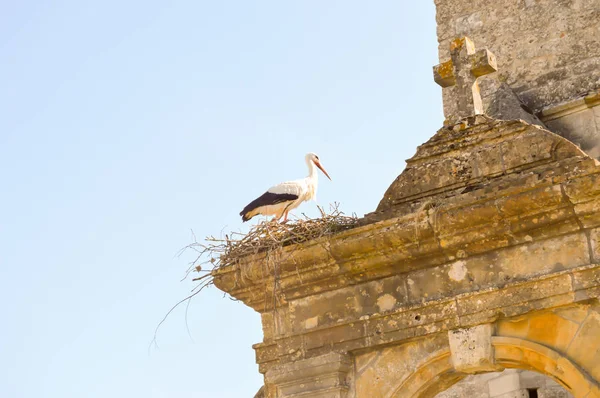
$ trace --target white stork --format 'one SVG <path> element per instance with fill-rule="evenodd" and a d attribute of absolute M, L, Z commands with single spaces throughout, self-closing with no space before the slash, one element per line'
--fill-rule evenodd
<path fill-rule="evenodd" d="M 313 153 L 309 153 L 304 157 L 309 170 L 309 174 L 306 178 L 282 183 L 270 188 L 262 195 L 248 204 L 240 213 L 244 222 L 249 220 L 253 217 L 260 214 L 268 216 L 273 215 L 277 220 L 284 216 L 283 222 L 287 221 L 289 211 L 298 207 L 302 202 L 314 199 L 316 200 L 316 195 L 318 180 L 317 167 L 331 180 L 328 174 L 322 166 L 317 155 Z"/>

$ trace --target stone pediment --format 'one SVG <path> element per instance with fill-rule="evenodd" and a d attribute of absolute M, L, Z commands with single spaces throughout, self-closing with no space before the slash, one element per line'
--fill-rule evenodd
<path fill-rule="evenodd" d="M 366 220 L 378 220 L 410 213 L 424 206 L 429 207 L 436 206 L 448 200 L 460 200 L 460 195 L 467 192 L 482 189 L 488 192 L 499 191 L 516 182 L 512 180 L 521 176 L 534 176 L 543 172 L 546 165 L 563 161 L 569 158 L 586 157 L 584 152 L 567 140 L 538 126 L 528 124 L 518 120 L 508 121 L 495 120 L 482 115 L 464 118 L 460 123 L 442 128 L 426 143 L 418 147 L 416 154 L 408 160 L 406 168 L 388 188 L 374 213 L 367 215 Z"/>

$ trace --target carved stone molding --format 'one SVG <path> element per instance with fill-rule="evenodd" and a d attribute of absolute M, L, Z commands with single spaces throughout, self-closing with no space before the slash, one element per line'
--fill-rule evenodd
<path fill-rule="evenodd" d="M 272 368 L 266 374 L 266 382 L 275 386 L 277 398 L 307 397 L 316 398 L 345 398 L 349 389 L 349 384 L 347 380 L 348 374 L 352 367 L 352 360 L 349 355 L 332 352 L 321 356 L 295 362 Z"/>

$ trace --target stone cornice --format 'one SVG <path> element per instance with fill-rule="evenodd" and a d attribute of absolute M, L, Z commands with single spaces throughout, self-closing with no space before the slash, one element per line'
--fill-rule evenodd
<path fill-rule="evenodd" d="M 239 264 L 213 271 L 215 285 L 260 312 L 285 304 L 288 300 L 413 270 L 434 266 L 455 260 L 458 254 L 470 256 L 485 252 L 592 227 L 600 224 L 600 215 L 596 214 L 592 205 L 600 202 L 600 169 L 590 158 L 569 158 L 539 172 L 533 169 L 525 175 L 517 175 L 490 191 L 489 185 L 401 217 L 384 220 L 299 245 L 289 246 L 268 254 L 262 253 L 243 259 Z M 277 286 L 273 297 L 275 275 L 277 275 Z M 584 195 L 579 187 L 587 187 Z"/>
<path fill-rule="evenodd" d="M 599 91 L 593 92 L 585 96 L 572 100 L 567 101 L 559 104 L 547 107 L 542 110 L 539 115 L 542 121 L 546 122 L 588 109 L 596 106 L 600 106 L 600 89 Z"/>
<path fill-rule="evenodd" d="M 422 303 L 403 306 L 392 311 L 364 316 L 359 319 L 330 326 L 319 327 L 311 330 L 284 336 L 269 342 L 255 344 L 257 362 L 262 373 L 276 364 L 295 361 L 322 355 L 328 352 L 352 352 L 395 343 L 459 328 L 464 328 L 496 321 L 500 318 L 508 318 L 518 316 L 537 309 L 559 307 L 598 296 L 600 292 L 600 264 L 596 263 L 577 268 L 512 283 L 477 291 L 466 292 L 446 298 L 426 301 Z"/>

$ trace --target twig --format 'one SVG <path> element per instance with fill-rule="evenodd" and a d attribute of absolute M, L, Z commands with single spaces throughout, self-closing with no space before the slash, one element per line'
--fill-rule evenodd
<path fill-rule="evenodd" d="M 149 352 L 153 344 L 158 350 L 157 338 L 157 334 L 160 327 L 166 320 L 171 313 L 180 305 L 185 302 L 191 299 L 202 291 L 206 287 L 213 283 L 212 281 L 208 281 L 198 290 L 185 298 L 176 303 L 165 315 L 161 321 L 160 321 L 155 330 L 153 339 L 150 343 L 148 348 Z"/>
<path fill-rule="evenodd" d="M 327 236 L 356 227 L 358 223 L 358 219 L 355 214 L 347 216 L 339 210 L 339 203 L 330 204 L 330 213 L 326 212 L 321 206 L 317 206 L 321 218 L 312 219 L 303 213 L 301 217 L 295 217 L 287 223 L 265 220 L 252 227 L 247 234 L 234 231 L 226 235 L 222 229 L 220 239 L 209 235 L 201 243 L 197 239 L 195 233 L 191 231 L 193 242 L 182 248 L 177 254 L 178 258 L 190 249 L 195 253 L 193 260 L 188 263 L 188 267 L 182 280 L 186 280 L 193 271 L 206 273 L 191 280 L 198 283 L 192 290 L 192 294 L 176 303 L 166 314 L 156 327 L 154 337 L 149 346 L 149 351 L 153 344 L 158 349 L 157 338 L 158 330 L 168 317 L 178 306 L 187 301 L 185 316 L 186 327 L 188 334 L 193 341 L 189 328 L 187 316 L 191 299 L 197 295 L 205 288 L 213 284 L 213 271 L 222 267 L 237 266 L 242 258 L 259 253 L 266 253 L 265 267 L 267 274 L 269 268 L 273 268 L 274 278 L 272 289 L 274 310 L 277 303 L 277 291 L 280 286 L 279 282 L 280 272 L 278 264 L 282 260 L 281 256 L 283 247 L 302 243 Z M 245 277 L 243 269 L 238 269 L 241 280 Z M 291 256 L 294 250 L 286 252 L 286 257 Z M 267 293 L 265 285 L 265 298 Z"/>

